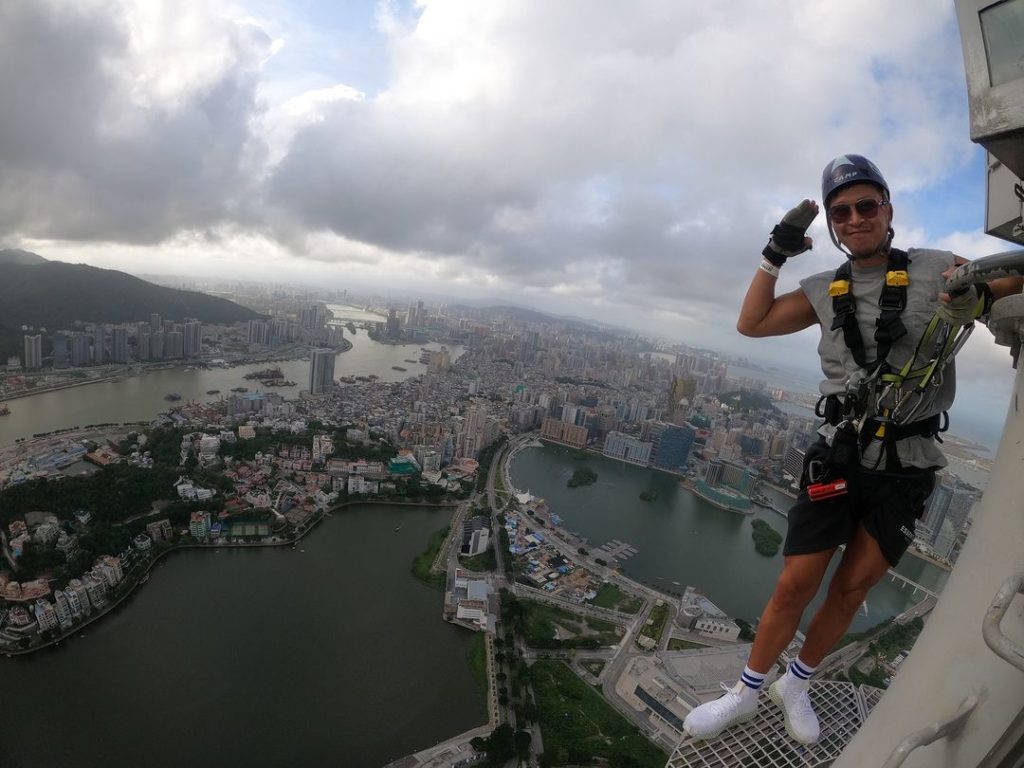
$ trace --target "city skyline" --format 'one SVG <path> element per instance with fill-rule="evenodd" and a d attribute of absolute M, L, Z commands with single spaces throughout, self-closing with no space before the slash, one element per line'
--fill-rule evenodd
<path fill-rule="evenodd" d="M 969 258 L 1007 249 L 1005 242 L 983 235 L 984 153 L 969 141 L 962 57 L 953 7 L 939 0 L 903 7 L 871 0 L 854 19 L 827 3 L 701 7 L 651 2 L 620 9 L 587 4 L 390 2 L 334 4 L 254 0 L 176 5 L 122 0 L 79 4 L 71 15 L 54 3 L 17 4 L 4 10 L 0 39 L 11 63 L 0 76 L 9 119 L 0 135 L 0 246 L 27 248 L 45 257 L 130 271 L 278 280 L 342 289 L 502 301 L 606 322 L 754 358 L 814 361 L 814 330 L 781 339 L 747 341 L 733 331 L 740 300 L 772 224 L 801 197 L 817 197 L 822 165 L 841 152 L 862 152 L 878 162 L 894 191 L 896 245 L 948 248 Z M 981 332 L 961 354 L 961 394 L 955 415 L 998 431 L 1012 387 L 1008 355 Z M 792 290 L 798 278 L 837 264 L 820 216 L 809 231 L 818 246 L 784 269 L 779 290 Z M 788 41 L 770 57 L 764 53 L 768 38 Z"/>

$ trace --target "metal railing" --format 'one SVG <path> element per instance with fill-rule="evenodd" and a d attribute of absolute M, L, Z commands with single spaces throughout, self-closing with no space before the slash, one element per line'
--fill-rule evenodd
<path fill-rule="evenodd" d="M 1010 577 L 1003 583 L 990 604 L 983 621 L 982 632 L 985 642 L 994 653 L 1019 670 L 1024 671 L 1024 647 L 1010 640 L 1000 629 L 1000 624 L 1015 596 L 1024 593 L 1024 571 Z"/>
<path fill-rule="evenodd" d="M 1024 671 L 1024 647 L 1010 640 L 1000 629 L 1000 624 L 1015 596 L 1024 593 L 1024 572 L 1020 572 L 1005 580 L 991 602 L 982 624 L 982 634 L 986 643 L 993 652 L 1019 670 Z M 962 728 L 979 703 L 979 694 L 973 693 L 965 699 L 955 715 L 947 721 L 929 726 L 911 734 L 902 741 L 892 753 L 882 768 L 900 768 L 913 750 L 930 744 L 944 737 L 955 737 Z"/>
<path fill-rule="evenodd" d="M 967 697 L 952 718 L 942 723 L 937 723 L 917 731 L 908 736 L 897 746 L 883 766 L 883 768 L 900 768 L 912 751 L 919 747 L 928 745 L 943 737 L 956 735 L 962 728 L 977 706 L 979 699 L 978 694 L 974 693 Z"/>

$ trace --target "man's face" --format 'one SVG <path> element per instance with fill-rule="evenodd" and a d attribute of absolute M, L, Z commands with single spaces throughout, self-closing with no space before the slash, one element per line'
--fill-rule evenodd
<path fill-rule="evenodd" d="M 862 183 L 851 185 L 840 190 L 829 200 L 827 211 L 837 237 L 855 258 L 872 256 L 884 244 L 892 219 L 892 208 L 890 204 L 879 205 L 873 218 L 857 210 L 857 203 L 861 201 L 873 201 L 879 204 L 883 199 L 883 194 L 879 188 L 871 184 Z M 847 218 L 832 214 L 837 206 L 842 206 L 837 213 L 845 213 Z"/>

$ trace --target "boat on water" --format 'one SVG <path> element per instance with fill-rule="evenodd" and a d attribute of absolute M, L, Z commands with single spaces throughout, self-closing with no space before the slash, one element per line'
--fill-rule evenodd
<path fill-rule="evenodd" d="M 278 366 L 274 368 L 270 368 L 245 374 L 243 378 L 249 380 L 262 379 L 283 379 L 284 375 L 282 371 Z"/>
<path fill-rule="evenodd" d="M 168 401 L 172 401 L 172 402 L 181 400 L 182 396 L 179 394 L 174 392 L 165 394 L 164 399 Z"/>
<path fill-rule="evenodd" d="M 394 530 L 396 532 L 400 531 L 401 530 L 401 526 L 397 526 Z"/>
<path fill-rule="evenodd" d="M 414 364 L 418 362 L 417 360 L 413 359 L 405 359 L 404 362 Z"/>
<path fill-rule="evenodd" d="M 396 365 L 391 367 L 393 368 L 391 369 L 402 372 L 405 372 L 409 369 Z"/>
<path fill-rule="evenodd" d="M 207 390 L 206 394 L 209 395 L 215 395 L 220 393 L 220 389 L 210 389 L 212 390 Z"/>
<path fill-rule="evenodd" d="M 241 386 L 237 387 L 231 388 L 231 391 L 234 392 L 239 393 L 243 393 L 248 392 L 248 388 L 243 386 Z"/>

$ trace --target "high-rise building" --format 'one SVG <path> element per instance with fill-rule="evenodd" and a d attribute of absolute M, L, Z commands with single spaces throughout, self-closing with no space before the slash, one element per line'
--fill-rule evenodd
<path fill-rule="evenodd" d="M 977 497 L 977 491 L 970 486 L 958 485 L 953 491 L 946 517 L 952 524 L 953 530 L 958 534 L 963 527 L 969 513 Z"/>
<path fill-rule="evenodd" d="M 150 326 L 146 323 L 139 323 L 137 328 L 136 337 L 137 341 L 136 350 L 136 356 L 139 361 L 147 361 L 151 359 L 151 337 Z"/>
<path fill-rule="evenodd" d="M 184 357 L 184 335 L 180 329 L 182 326 L 176 326 L 176 330 L 164 333 L 164 355 L 165 359 L 179 359 Z"/>
<path fill-rule="evenodd" d="M 401 335 L 401 325 L 395 309 L 389 309 L 385 325 L 385 334 L 387 338 L 392 339 L 399 338 Z"/>
<path fill-rule="evenodd" d="M 42 368 L 42 338 L 40 334 L 34 335 L 24 335 L 24 366 L 26 370 L 36 370 Z"/>
<path fill-rule="evenodd" d="M 268 345 L 270 340 L 270 324 L 266 321 L 253 319 L 248 322 L 248 342 L 251 344 L 264 345 Z"/>
<path fill-rule="evenodd" d="M 91 348 L 93 339 L 88 333 L 75 333 L 71 338 L 71 364 L 74 366 L 82 366 L 89 365 L 92 360 L 92 355 Z"/>
<path fill-rule="evenodd" d="M 106 351 L 106 327 L 102 324 L 97 323 L 94 327 L 93 333 L 92 354 L 93 362 L 98 365 L 102 364 L 107 360 Z"/>
<path fill-rule="evenodd" d="M 582 448 L 586 445 L 588 433 L 587 428 L 550 418 L 545 418 L 542 424 L 541 438 L 569 445 L 578 448 Z"/>
<path fill-rule="evenodd" d="M 335 355 L 334 351 L 330 349 L 313 349 L 312 354 L 310 368 L 309 390 L 310 394 L 323 394 L 331 391 L 333 387 Z"/>
<path fill-rule="evenodd" d="M 941 531 L 948 511 L 953 494 L 953 482 L 947 475 L 940 475 L 939 480 L 936 484 L 926 503 L 925 511 L 923 516 L 916 526 L 918 536 L 932 546 Z"/>
<path fill-rule="evenodd" d="M 651 439 L 653 446 L 651 457 L 651 464 L 660 469 L 675 472 L 681 472 L 685 469 L 696 434 L 695 430 L 688 425 L 680 426 L 664 422 L 654 422 L 651 426 Z"/>
<path fill-rule="evenodd" d="M 189 528 L 190 535 L 196 538 L 203 538 L 209 535 L 211 529 L 210 518 L 210 513 L 206 511 L 197 511 L 191 513 Z"/>
<path fill-rule="evenodd" d="M 112 329 L 111 338 L 111 360 L 116 363 L 127 363 L 129 360 L 128 343 L 128 332 L 126 328 L 120 327 Z"/>
<path fill-rule="evenodd" d="M 54 606 L 59 623 L 62 630 L 66 630 L 70 628 L 74 619 L 69 602 L 63 590 L 57 590 L 54 594 L 55 601 Z"/>
<path fill-rule="evenodd" d="M 53 353 L 53 367 L 56 369 L 67 368 L 69 360 L 69 339 L 65 333 L 58 331 L 51 338 Z"/>
<path fill-rule="evenodd" d="M 650 442 L 643 441 L 635 437 L 611 430 L 606 437 L 603 452 L 605 456 L 636 465 L 646 467 L 650 459 L 652 447 Z"/>
<path fill-rule="evenodd" d="M 152 325 L 150 333 L 150 358 L 154 360 L 160 360 L 164 359 L 166 355 L 165 344 L 165 334 L 163 328 L 157 325 Z"/>
<path fill-rule="evenodd" d="M 202 342 L 202 326 L 199 320 L 191 319 L 187 319 L 184 325 L 184 357 L 189 358 L 197 357 L 201 354 Z"/>
<path fill-rule="evenodd" d="M 38 598 L 34 604 L 33 608 L 40 632 L 44 632 L 58 628 L 59 622 L 55 608 L 49 601 L 44 598 Z"/>

